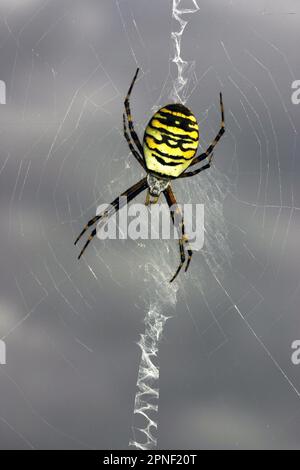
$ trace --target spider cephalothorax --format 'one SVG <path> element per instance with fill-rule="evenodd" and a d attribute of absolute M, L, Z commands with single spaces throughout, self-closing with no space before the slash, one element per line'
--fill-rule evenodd
<path fill-rule="evenodd" d="M 128 203 L 144 190 L 148 189 L 146 200 L 146 204 L 157 202 L 161 193 L 163 193 L 170 208 L 172 220 L 179 232 L 180 264 L 171 281 L 176 278 L 186 259 L 186 250 L 189 257 L 184 271 L 187 271 L 193 253 L 188 244 L 188 238 L 185 234 L 183 216 L 179 222 L 178 217 L 174 217 L 174 212 L 181 213 L 170 184 L 172 179 L 190 177 L 210 168 L 214 148 L 225 131 L 223 101 L 220 93 L 221 121 L 221 127 L 214 140 L 203 154 L 196 156 L 199 142 L 199 128 L 196 118 L 190 110 L 181 104 L 169 104 L 158 110 L 150 120 L 146 128 L 142 145 L 133 125 L 129 100 L 132 89 L 138 74 L 139 69 L 137 69 L 125 100 L 125 112 L 123 116 L 123 122 L 124 134 L 133 155 L 146 172 L 147 176 L 123 193 L 122 204 Z M 110 205 L 110 209 L 96 216 L 88 222 L 76 240 L 75 245 L 88 228 L 100 221 L 104 222 L 122 207 L 118 196 Z M 94 228 L 79 255 L 79 259 L 97 232 L 97 228 Z M 189 167 L 206 160 L 206 164 L 191 171 L 186 171 Z"/>
<path fill-rule="evenodd" d="M 146 204 L 149 204 L 151 202 L 157 202 L 159 197 L 162 192 L 166 190 L 170 183 L 170 180 L 154 174 L 148 173 L 147 178 L 148 189 L 148 193 L 147 197 Z M 155 199 L 152 201 L 150 201 L 150 196 L 151 196 Z"/>

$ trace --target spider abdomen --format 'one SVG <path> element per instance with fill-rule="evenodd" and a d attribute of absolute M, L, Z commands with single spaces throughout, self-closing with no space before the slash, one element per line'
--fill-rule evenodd
<path fill-rule="evenodd" d="M 151 119 L 145 131 L 143 147 L 147 169 L 151 172 L 164 176 L 175 178 L 179 176 L 190 165 L 198 147 L 199 137 L 199 130 L 196 118 L 189 109 L 180 104 L 170 104 L 157 111 Z"/>

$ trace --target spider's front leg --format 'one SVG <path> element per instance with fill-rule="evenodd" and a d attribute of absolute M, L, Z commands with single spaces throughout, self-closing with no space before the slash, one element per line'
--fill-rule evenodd
<path fill-rule="evenodd" d="M 223 102 L 222 93 L 220 93 L 220 99 L 221 119 L 221 126 L 219 131 L 214 140 L 207 149 L 204 154 L 207 156 L 211 154 L 213 151 L 215 147 L 225 132 L 225 122 L 224 107 Z M 194 165 L 201 156 L 199 156 L 193 161 L 192 165 Z"/>
<path fill-rule="evenodd" d="M 219 131 L 212 143 L 209 146 L 205 152 L 194 158 L 190 166 L 190 167 L 207 159 L 208 159 L 208 163 L 202 167 L 190 172 L 185 172 L 180 175 L 179 178 L 183 178 L 193 176 L 205 170 L 210 168 L 211 161 L 213 157 L 213 151 L 215 147 L 225 132 L 225 124 L 224 107 L 223 102 L 222 93 L 220 93 L 220 98 L 221 120 L 221 126 Z"/>
<path fill-rule="evenodd" d="M 136 149 L 135 149 L 127 130 L 126 123 L 126 118 L 124 113 L 123 115 L 123 130 L 124 136 L 133 155 L 142 167 L 146 170 L 145 165 L 144 159 Z"/>
<path fill-rule="evenodd" d="M 146 168 L 144 158 L 144 154 L 142 145 L 137 134 L 135 130 L 131 113 L 130 104 L 130 98 L 133 87 L 139 72 L 139 68 L 138 68 L 133 79 L 126 97 L 124 103 L 125 108 L 125 112 L 123 115 L 123 123 L 124 135 L 131 151 L 137 160 L 141 165 L 145 170 Z M 127 129 L 128 125 L 130 135 L 129 136 Z"/>
<path fill-rule="evenodd" d="M 205 165 L 195 170 L 190 172 L 186 172 L 182 173 L 179 177 L 180 178 L 190 177 L 195 175 L 210 168 L 211 166 L 211 162 L 213 158 L 214 153 L 211 153 L 208 158 L 208 163 Z M 208 157 L 205 154 L 205 158 L 204 156 L 203 160 Z"/>

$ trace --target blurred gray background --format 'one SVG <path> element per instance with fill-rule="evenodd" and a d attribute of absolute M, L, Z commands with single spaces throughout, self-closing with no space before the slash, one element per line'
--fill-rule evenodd
<path fill-rule="evenodd" d="M 94 215 L 99 202 L 108 202 L 140 178 L 142 173 L 132 156 L 122 135 L 123 99 L 138 64 L 142 70 L 132 96 L 132 109 L 140 136 L 156 105 L 163 104 L 166 83 L 176 74 L 171 65 L 171 31 L 177 28 L 171 17 L 171 0 L 0 0 L 0 77 L 7 85 L 7 104 L 0 107 L 0 184 L 1 230 L 0 337 L 7 345 L 7 364 L 0 366 L 0 449 L 94 448 L 103 449 L 126 449 L 131 436 L 132 418 L 140 353 L 137 345 L 148 300 L 155 298 L 156 290 L 147 277 L 144 263 L 153 263 L 170 277 L 178 263 L 176 242 L 95 241 L 81 262 L 76 261 L 79 248 L 72 245 L 83 224 Z M 215 268 L 206 265 L 201 253 L 195 253 L 189 273 L 178 278 L 177 303 L 165 328 L 160 353 L 159 448 L 181 449 L 282 448 L 300 449 L 300 368 L 291 363 L 291 343 L 300 338 L 299 301 L 300 259 L 299 124 L 300 106 L 291 104 L 291 83 L 300 77 L 299 52 L 300 3 L 296 0 L 197 0 L 200 10 L 191 16 L 183 37 L 182 58 L 195 62 L 194 87 L 187 102 L 200 121 L 203 148 L 214 136 L 220 124 L 218 92 L 224 93 L 227 133 L 215 151 L 215 163 L 209 174 L 174 183 L 179 201 L 205 202 L 205 209 L 210 216 L 210 190 L 218 189 L 224 215 L 206 218 L 207 230 L 225 235 L 212 245 L 216 253 Z"/>

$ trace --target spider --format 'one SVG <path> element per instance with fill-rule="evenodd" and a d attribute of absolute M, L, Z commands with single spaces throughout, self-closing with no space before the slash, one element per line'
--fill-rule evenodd
<path fill-rule="evenodd" d="M 116 198 L 110 205 L 110 209 L 96 216 L 89 221 L 75 241 L 75 245 L 88 229 L 99 221 L 104 222 L 147 188 L 146 205 L 157 203 L 161 193 L 163 193 L 169 207 L 172 221 L 179 234 L 180 263 L 170 282 L 173 282 L 186 261 L 185 273 L 190 264 L 193 253 L 188 244 L 188 238 L 185 232 L 183 216 L 177 202 L 171 186 L 171 180 L 178 178 L 188 178 L 210 168 L 213 155 L 213 150 L 225 131 L 224 112 L 222 97 L 220 92 L 221 125 L 220 130 L 205 152 L 195 157 L 198 148 L 199 140 L 199 128 L 196 118 L 188 108 L 181 104 L 169 104 L 158 110 L 151 118 L 146 128 L 142 145 L 135 130 L 130 109 L 130 96 L 139 72 L 138 68 L 132 81 L 124 103 L 125 109 L 123 116 L 123 129 L 125 138 L 133 155 L 148 175 L 121 194 L 122 198 Z M 77 258 L 80 259 L 97 232 L 97 228 L 94 228 Z M 191 171 L 185 171 L 190 167 L 206 160 L 206 164 Z"/>

